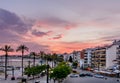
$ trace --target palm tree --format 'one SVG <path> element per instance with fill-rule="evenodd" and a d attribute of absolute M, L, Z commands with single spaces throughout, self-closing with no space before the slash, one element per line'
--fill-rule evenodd
<path fill-rule="evenodd" d="M 56 63 L 55 63 L 57 59 L 57 55 L 58 54 L 54 53 L 52 55 L 52 67 L 55 67 Z M 53 64 L 54 62 L 54 66 Z"/>
<path fill-rule="evenodd" d="M 45 55 L 44 51 L 40 51 L 40 53 L 39 53 L 41 57 L 41 59 L 44 59 L 44 55 Z"/>
<path fill-rule="evenodd" d="M 13 50 L 10 46 L 6 45 L 4 47 L 0 48 L 0 50 L 5 52 L 5 81 L 7 78 L 7 64 L 8 52 L 13 52 Z"/>
<path fill-rule="evenodd" d="M 44 58 L 45 60 L 45 52 L 44 51 L 40 51 L 39 55 L 40 53 L 41 62 L 40 60 L 41 64 L 42 66 L 43 60 Z"/>
<path fill-rule="evenodd" d="M 22 62 L 21 66 L 22 68 L 22 77 L 23 75 L 23 61 L 24 51 L 28 51 L 28 47 L 25 46 L 25 45 L 22 45 L 18 46 L 18 47 L 16 51 L 21 51 L 22 53 Z"/>
<path fill-rule="evenodd" d="M 31 51 L 30 56 L 33 56 L 33 66 L 35 66 L 35 56 L 38 55 L 34 52 L 32 52 Z"/>

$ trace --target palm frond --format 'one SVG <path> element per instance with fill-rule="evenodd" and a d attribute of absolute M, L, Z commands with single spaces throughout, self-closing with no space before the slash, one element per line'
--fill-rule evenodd
<path fill-rule="evenodd" d="M 17 51 L 21 51 L 25 50 L 28 51 L 29 50 L 28 47 L 25 46 L 25 45 L 22 45 L 18 46 L 19 47 L 15 50 Z"/>
<path fill-rule="evenodd" d="M 15 50 L 10 47 L 12 46 L 6 45 L 4 47 L 0 48 L 1 51 L 12 52 Z"/>

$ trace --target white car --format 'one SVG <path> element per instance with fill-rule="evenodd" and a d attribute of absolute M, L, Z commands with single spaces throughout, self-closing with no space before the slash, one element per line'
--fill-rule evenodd
<path fill-rule="evenodd" d="M 36 80 L 35 83 L 40 83 L 40 80 Z"/>
<path fill-rule="evenodd" d="M 104 76 L 97 74 L 95 74 L 94 77 L 99 78 L 104 78 Z"/>
<path fill-rule="evenodd" d="M 71 74 L 70 77 L 73 78 L 79 77 L 79 75 L 77 74 Z"/>

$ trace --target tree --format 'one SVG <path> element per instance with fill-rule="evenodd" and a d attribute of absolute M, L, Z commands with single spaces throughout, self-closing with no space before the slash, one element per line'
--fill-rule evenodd
<path fill-rule="evenodd" d="M 77 68 L 78 64 L 78 62 L 76 61 L 72 63 L 72 66 L 75 68 Z"/>
<path fill-rule="evenodd" d="M 8 52 L 13 52 L 13 50 L 10 46 L 6 45 L 4 47 L 0 48 L 0 50 L 5 52 L 5 81 L 7 78 L 7 62 Z"/>
<path fill-rule="evenodd" d="M 31 52 L 30 55 L 31 56 L 33 57 L 33 66 L 35 66 L 35 56 L 38 55 L 34 52 Z"/>
<path fill-rule="evenodd" d="M 28 51 L 28 47 L 25 46 L 25 45 L 22 45 L 18 46 L 18 47 L 16 51 L 21 51 L 22 53 L 22 61 L 21 65 L 22 69 L 22 77 L 23 75 L 23 61 L 24 51 Z"/>
<path fill-rule="evenodd" d="M 33 66 L 29 68 L 30 67 L 26 67 L 25 69 L 25 73 L 24 71 L 25 75 L 31 76 L 32 75 L 34 79 L 35 74 L 36 75 L 39 75 L 42 71 L 46 69 L 47 66 L 45 65 L 41 65 L 39 66 L 38 64 L 37 66 Z"/>
<path fill-rule="evenodd" d="M 55 67 L 57 58 L 57 54 L 55 53 L 53 53 L 52 56 L 52 67 Z M 54 62 L 54 66 L 53 64 Z"/>
<path fill-rule="evenodd" d="M 53 73 L 50 74 L 50 77 L 54 79 L 58 80 L 58 83 L 61 83 L 62 80 L 67 77 L 68 73 L 69 75 L 71 71 L 71 68 L 64 62 L 60 63 L 59 62 L 58 66 L 53 69 Z"/>
<path fill-rule="evenodd" d="M 69 58 L 69 62 L 73 62 L 73 60 L 71 56 Z"/>
<path fill-rule="evenodd" d="M 58 55 L 56 60 L 59 62 L 63 62 L 64 61 L 63 56 L 64 55 L 60 55 L 59 57 Z"/>
<path fill-rule="evenodd" d="M 44 55 L 45 55 L 44 51 L 40 51 L 40 54 L 39 52 L 41 59 L 44 59 Z"/>

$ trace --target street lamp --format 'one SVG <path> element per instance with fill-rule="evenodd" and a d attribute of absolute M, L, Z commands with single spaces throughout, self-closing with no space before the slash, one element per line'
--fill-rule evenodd
<path fill-rule="evenodd" d="M 30 65 L 31 61 L 29 59 L 28 64 L 29 69 L 30 67 Z"/>
<path fill-rule="evenodd" d="M 12 67 L 12 76 L 11 80 L 15 80 L 14 73 L 14 67 Z"/>
<path fill-rule="evenodd" d="M 47 83 L 49 83 L 49 65 L 47 63 Z"/>

